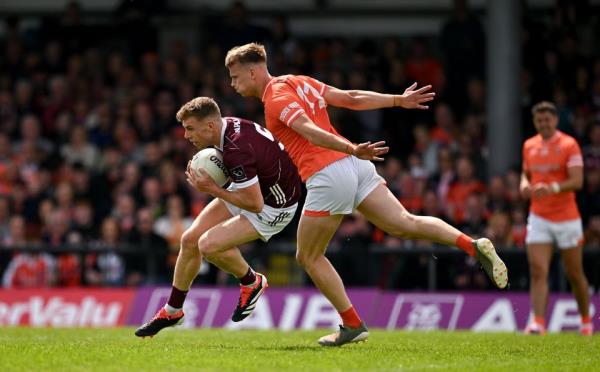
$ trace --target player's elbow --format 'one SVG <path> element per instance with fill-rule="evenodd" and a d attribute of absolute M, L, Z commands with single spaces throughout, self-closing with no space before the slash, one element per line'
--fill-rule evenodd
<path fill-rule="evenodd" d="M 248 206 L 247 210 L 253 213 L 261 213 L 264 207 L 264 202 L 261 197 L 260 201 L 259 199 L 255 200 Z"/>
<path fill-rule="evenodd" d="M 582 189 L 583 187 L 584 181 L 583 183 L 583 178 L 580 178 L 576 180 L 574 187 L 575 190 L 578 191 Z"/>
<path fill-rule="evenodd" d="M 345 108 L 352 109 L 357 109 L 360 103 L 360 99 L 358 97 L 358 92 L 356 91 L 345 91 L 345 93 L 341 98 L 341 106 Z"/>

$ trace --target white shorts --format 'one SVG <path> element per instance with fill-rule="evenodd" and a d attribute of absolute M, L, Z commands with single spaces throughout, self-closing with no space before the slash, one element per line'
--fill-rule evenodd
<path fill-rule="evenodd" d="M 266 242 L 273 236 L 282 231 L 294 217 L 298 204 L 285 208 L 274 208 L 265 204 L 261 213 L 254 213 L 238 207 L 223 200 L 224 204 L 233 216 L 241 215 L 245 216 L 261 236 L 261 240 Z"/>
<path fill-rule="evenodd" d="M 581 219 L 577 219 L 560 222 L 553 222 L 543 218 L 531 212 L 528 218 L 526 241 L 527 244 L 549 244 L 556 243 L 559 249 L 564 249 L 576 247 L 582 244 L 583 240 L 583 229 Z"/>
<path fill-rule="evenodd" d="M 310 216 L 321 216 L 343 214 L 349 214 L 379 185 L 385 183 L 384 179 L 377 174 L 374 164 L 369 161 L 359 159 L 353 156 L 349 156 L 330 164 L 313 175 L 306 182 L 307 194 L 304 206 L 303 214 Z"/>

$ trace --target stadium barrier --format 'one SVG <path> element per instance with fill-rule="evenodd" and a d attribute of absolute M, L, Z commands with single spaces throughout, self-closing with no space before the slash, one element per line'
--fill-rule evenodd
<path fill-rule="evenodd" d="M 426 276 L 420 288 L 430 291 L 445 289 L 444 277 L 439 273 L 454 264 L 455 259 L 464 259 L 465 255 L 461 250 L 440 245 L 426 248 L 411 247 L 408 240 L 404 246 L 396 247 L 388 247 L 376 244 L 371 244 L 364 248 L 366 256 L 360 258 L 352 257 L 355 261 L 360 260 L 360 270 L 369 281 L 354 283 L 361 286 L 379 286 L 385 258 L 391 255 L 401 258 L 413 258 L 426 255 Z M 80 263 L 85 262 L 85 256 L 90 253 L 115 252 L 130 261 L 136 260 L 144 265 L 146 278 L 143 284 L 154 285 L 168 284 L 170 278 L 159 278 L 157 274 L 161 263 L 155 249 L 149 245 L 122 244 L 117 246 L 86 244 L 53 246 L 44 244 L 32 244 L 23 246 L 8 246 L 0 247 L 0 275 L 14 253 L 36 253 L 43 252 L 57 255 L 72 253 L 78 256 Z M 295 260 L 295 243 L 276 242 L 263 247 L 272 258 L 278 259 L 278 268 L 270 267 L 269 277 L 282 286 L 302 286 L 304 273 Z M 527 290 L 528 267 L 525 250 L 514 247 L 499 247 L 498 252 L 509 268 L 512 288 L 518 290 Z M 597 292 L 600 287 L 600 246 L 584 247 L 583 256 L 584 267 L 591 287 Z M 559 253 L 555 251 L 554 264 L 550 269 L 549 279 L 552 284 L 551 291 L 568 292 L 568 281 L 562 265 L 558 264 Z M 332 246 L 327 255 L 335 266 L 339 260 L 347 261 L 347 257 L 355 252 L 339 246 Z M 85 265 L 80 265 L 81 277 L 85 286 Z M 265 256 L 265 251 L 260 254 Z"/>
<path fill-rule="evenodd" d="M 512 332 L 523 329 L 530 315 L 528 294 L 493 291 L 483 293 L 427 292 L 423 293 L 383 291 L 376 289 L 349 289 L 348 293 L 354 305 L 370 327 L 388 329 L 424 330 L 443 329 L 447 330 L 464 329 L 476 331 Z M 0 290 L 0 326 L 69 327 L 99 327 L 136 326 L 151 318 L 167 299 L 170 292 L 169 287 L 145 287 L 138 289 L 39 289 Z M 234 287 L 194 287 L 188 294 L 185 306 L 186 317 L 182 328 L 271 329 L 287 330 L 298 329 L 335 328 L 340 320 L 338 314 L 323 296 L 315 289 L 270 288 L 260 300 L 253 315 L 241 323 L 233 323 L 229 319 L 238 299 L 238 289 Z M 548 312 L 548 328 L 550 332 L 568 331 L 577 329 L 579 322 L 576 303 L 572 296 L 564 294 L 553 294 L 550 298 Z M 592 295 L 591 308 L 593 315 L 600 306 L 600 295 Z M 600 329 L 600 317 L 593 316 L 595 326 Z"/>

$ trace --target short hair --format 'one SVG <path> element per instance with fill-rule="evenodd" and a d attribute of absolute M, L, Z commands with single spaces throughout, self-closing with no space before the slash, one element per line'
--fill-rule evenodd
<path fill-rule="evenodd" d="M 252 63 L 266 63 L 267 57 L 266 51 L 264 45 L 257 43 L 250 43 L 240 46 L 236 46 L 229 50 L 226 56 L 225 61 L 225 66 L 228 68 L 237 63 L 243 64 Z"/>
<path fill-rule="evenodd" d="M 216 102 L 212 98 L 208 97 L 197 97 L 187 102 L 181 106 L 176 115 L 176 119 L 180 122 L 182 122 L 190 117 L 194 117 L 200 120 L 210 116 L 221 116 L 220 110 Z"/>
<path fill-rule="evenodd" d="M 555 116 L 557 115 L 557 109 L 555 105 L 551 102 L 547 101 L 541 101 L 533 106 L 531 110 L 532 115 L 534 115 L 537 113 L 549 112 Z"/>

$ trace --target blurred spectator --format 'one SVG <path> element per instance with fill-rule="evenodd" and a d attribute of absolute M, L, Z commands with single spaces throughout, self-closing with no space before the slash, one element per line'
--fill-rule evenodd
<path fill-rule="evenodd" d="M 85 278 L 88 285 L 97 286 L 118 286 L 124 284 L 125 274 L 125 262 L 118 250 L 122 242 L 119 236 L 119 230 L 117 222 L 114 218 L 106 218 L 102 223 L 99 241 L 95 242 L 94 246 L 100 248 L 107 249 L 111 249 L 111 251 L 99 253 L 93 252 L 86 255 L 85 260 Z"/>
<path fill-rule="evenodd" d="M 54 285 L 56 278 L 56 270 L 54 258 L 50 255 L 35 248 L 35 251 L 23 252 L 15 254 L 4 272 L 2 280 L 4 288 L 48 287 Z M 12 246 L 24 246 L 27 244 L 25 232 L 25 220 L 20 216 L 15 216 L 11 218 L 9 236 L 5 239 L 4 244 Z"/>
<path fill-rule="evenodd" d="M 434 110 L 435 125 L 431 132 L 431 138 L 441 146 L 447 146 L 453 143 L 455 138 L 457 129 L 455 124 L 454 115 L 449 105 L 442 103 L 436 103 Z"/>
<path fill-rule="evenodd" d="M 413 130 L 413 134 L 415 138 L 415 152 L 422 158 L 423 166 L 426 176 L 431 176 L 438 172 L 438 157 L 439 143 L 432 141 L 432 139 L 428 129 L 424 124 L 418 124 Z"/>
<path fill-rule="evenodd" d="M 410 174 L 405 173 L 400 176 L 399 183 L 399 188 L 401 191 L 401 195 L 399 199 L 405 209 L 414 214 L 418 213 L 423 207 L 423 196 L 425 184 L 424 178 L 420 177 L 415 177 Z"/>
<path fill-rule="evenodd" d="M 422 85 L 432 85 L 434 91 L 438 94 L 443 94 L 445 82 L 445 78 L 441 63 L 432 56 L 431 55 L 423 38 L 415 38 L 412 42 L 410 54 L 405 61 L 406 77 L 411 81 L 418 82 Z"/>
<path fill-rule="evenodd" d="M 485 228 L 488 217 L 488 211 L 486 210 L 485 203 L 481 194 L 475 193 L 466 196 L 464 204 L 465 204 L 462 214 L 462 222 L 458 225 L 460 230 L 472 237 L 477 238 L 485 236 Z"/>
<path fill-rule="evenodd" d="M 150 177 L 143 180 L 142 191 L 142 199 L 139 204 L 151 210 L 155 218 L 163 214 L 164 209 L 163 207 L 161 185 L 160 181 L 156 178 Z"/>
<path fill-rule="evenodd" d="M 76 126 L 71 130 L 69 143 L 62 146 L 60 152 L 68 164 L 81 163 L 87 170 L 94 171 L 97 166 L 99 158 L 99 155 L 96 147 L 89 143 L 87 139 L 87 134 L 85 128 L 78 126 Z"/>
<path fill-rule="evenodd" d="M 31 146 L 31 151 L 38 155 L 43 159 L 49 155 L 53 150 L 53 146 L 51 142 L 42 136 L 39 118 L 31 113 L 23 117 L 20 124 L 20 140 L 14 146 L 15 154 L 23 151 L 26 146 Z"/>
<path fill-rule="evenodd" d="M 442 148 L 438 153 L 438 172 L 431 177 L 430 178 L 430 188 L 435 190 L 441 206 L 445 209 L 449 208 L 447 200 L 451 184 L 454 182 L 456 176 L 455 174 L 453 160 L 450 151 L 446 148 Z"/>
<path fill-rule="evenodd" d="M 122 193 L 117 196 L 115 208 L 114 208 L 112 213 L 112 217 L 116 218 L 119 228 L 122 232 L 126 234 L 130 232 L 133 228 L 135 224 L 136 203 L 134 199 L 131 195 L 126 193 Z"/>
<path fill-rule="evenodd" d="M 584 232 L 585 241 L 588 246 L 595 248 L 600 248 L 600 215 L 590 217 L 589 222 Z"/>
<path fill-rule="evenodd" d="M 509 202 L 506 191 L 506 185 L 503 177 L 499 176 L 492 176 L 488 183 L 488 188 L 487 209 L 491 212 L 508 212 L 510 208 Z"/>
<path fill-rule="evenodd" d="M 87 200 L 80 200 L 74 205 L 73 214 L 73 226 L 72 224 L 73 234 L 78 234 L 76 240 L 79 242 L 90 242 L 97 237 L 97 230 L 95 224 L 94 224 L 93 207 Z"/>
<path fill-rule="evenodd" d="M 525 247 L 525 240 L 527 232 L 526 213 L 524 209 L 517 207 L 512 212 L 512 239 L 515 247 L 522 249 L 526 248 Z"/>
<path fill-rule="evenodd" d="M 583 153 L 585 169 L 586 172 L 595 171 L 600 171 L 600 123 L 592 126 L 589 131 L 589 135 L 590 143 L 582 148 L 582 153 Z"/>
<path fill-rule="evenodd" d="M 137 218 L 135 228 L 129 235 L 128 240 L 139 253 L 131 253 L 127 255 L 126 263 L 127 269 L 127 286 L 135 286 L 144 282 L 149 274 L 148 269 L 153 270 L 156 282 L 166 282 L 170 281 L 177 257 L 178 251 L 170 251 L 166 240 L 153 231 L 154 219 L 152 212 L 147 208 L 143 208 L 137 211 Z M 152 264 L 148 268 L 148 262 Z"/>
<path fill-rule="evenodd" d="M 475 178 L 473 166 L 471 160 L 465 157 L 461 157 L 457 161 L 456 169 L 457 177 L 455 181 L 450 185 L 447 196 L 447 214 L 455 223 L 460 224 L 465 220 L 465 208 L 467 197 L 476 193 L 484 193 L 486 189 L 485 185 L 479 180 Z"/>
<path fill-rule="evenodd" d="M 176 256 L 179 250 L 180 240 L 182 233 L 192 224 L 193 220 L 192 218 L 186 216 L 182 199 L 177 194 L 168 196 L 166 214 L 158 218 L 154 224 L 154 232 L 155 232 L 167 241 L 171 250 Z"/>
<path fill-rule="evenodd" d="M 499 211 L 492 214 L 489 218 L 487 227 L 485 231 L 485 236 L 489 238 L 493 242 L 496 247 L 500 249 L 509 247 L 513 247 L 514 243 L 511 228 L 511 223 L 510 216 L 504 212 Z"/>
<path fill-rule="evenodd" d="M 60 248 L 69 243 L 67 239 L 69 231 L 70 219 L 66 212 L 58 209 L 52 209 L 44 221 L 42 241 L 47 244 L 55 248 Z M 81 285 L 81 261 L 79 255 L 72 253 L 59 253 L 57 256 L 57 284 L 60 286 L 77 286 Z"/>

